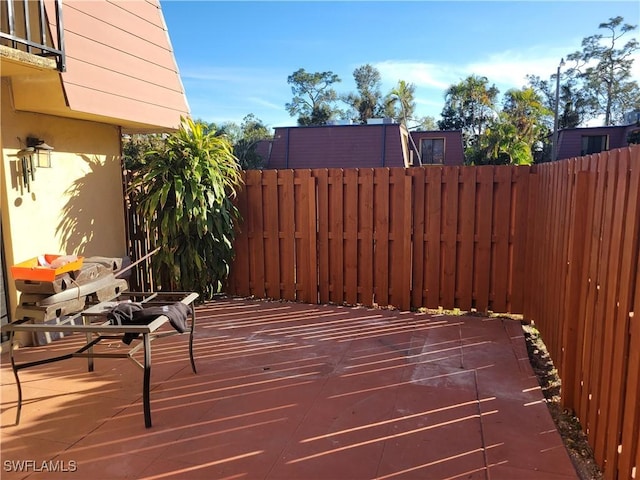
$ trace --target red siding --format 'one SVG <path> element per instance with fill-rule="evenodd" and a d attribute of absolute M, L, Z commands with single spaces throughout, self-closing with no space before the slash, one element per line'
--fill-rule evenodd
<path fill-rule="evenodd" d="M 268 168 L 356 168 L 379 167 L 404 167 L 401 143 L 400 125 L 396 124 L 376 124 L 369 125 L 318 126 L 310 127 L 286 127 L 276 128 Z"/>
<path fill-rule="evenodd" d="M 454 166 L 464 164 L 464 151 L 461 131 L 458 130 L 454 131 L 422 131 L 410 132 L 417 148 L 420 149 L 420 144 L 422 139 L 431 138 L 429 139 L 444 138 L 445 148 L 445 152 L 444 165 Z M 417 165 L 417 162 L 414 158 L 414 164 Z"/>
<path fill-rule="evenodd" d="M 560 130 L 558 140 L 558 159 L 564 159 L 582 156 L 582 136 L 594 136 L 605 135 L 609 136 L 609 150 L 628 146 L 626 139 L 628 132 L 635 128 L 635 125 L 619 126 L 589 127 Z"/>
<path fill-rule="evenodd" d="M 178 127 L 181 115 L 187 115 L 189 111 L 161 9 L 157 0 L 146 0 L 110 2 L 105 0 L 95 1 L 69 1 L 63 2 L 63 14 L 67 60 L 67 71 L 61 75 L 70 110 L 119 119 L 124 121 L 166 128 Z"/>

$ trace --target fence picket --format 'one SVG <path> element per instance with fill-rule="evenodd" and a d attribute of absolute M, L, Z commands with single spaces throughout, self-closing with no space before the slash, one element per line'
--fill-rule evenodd
<path fill-rule="evenodd" d="M 476 239 L 476 249 L 474 257 L 474 277 L 475 307 L 479 312 L 486 313 L 489 307 L 490 283 L 490 276 L 486 273 L 491 271 L 492 218 L 493 202 L 494 167 L 490 166 L 483 166 L 478 168 L 476 174 L 477 188 L 476 193 L 477 197 L 476 208 L 476 223 L 474 235 Z"/>
<path fill-rule="evenodd" d="M 524 284 L 525 280 L 525 265 L 527 254 L 530 250 L 527 244 L 527 230 L 529 219 L 529 189 L 530 167 L 520 166 L 515 169 L 512 193 L 513 217 L 511 222 L 513 231 L 511 237 L 512 238 L 511 245 L 512 250 L 511 261 L 509 268 L 511 281 L 509 287 L 509 300 L 508 311 L 522 312 L 524 306 L 525 288 Z"/>
<path fill-rule="evenodd" d="M 295 209 L 295 232 L 296 276 L 296 286 L 297 298 L 310 303 L 317 303 L 317 276 L 316 271 L 317 258 L 316 254 L 315 217 L 311 222 L 310 211 L 315 212 L 315 180 L 311 175 L 310 170 L 300 169 L 294 171 L 294 203 L 299 207 Z"/>
<path fill-rule="evenodd" d="M 250 276 L 249 255 L 249 237 L 246 224 L 241 217 L 236 227 L 236 235 L 234 243 L 235 258 L 232 263 L 226 289 L 237 292 L 238 295 L 247 296 L 251 295 L 249 281 Z M 236 202 L 236 207 L 241 214 L 248 211 L 247 202 L 247 187 L 243 186 L 237 193 Z"/>
<path fill-rule="evenodd" d="M 373 283 L 374 273 L 373 269 L 374 261 L 374 220 L 373 216 L 374 208 L 374 173 L 373 169 L 364 169 L 360 171 L 360 191 L 359 212 L 358 216 L 359 220 L 359 240 L 358 277 L 360 288 L 359 303 L 371 306 L 374 302 L 374 288 Z"/>
<path fill-rule="evenodd" d="M 563 329 L 563 339 L 581 338 L 582 333 L 579 327 L 580 322 L 571 321 L 579 310 L 582 301 L 583 287 L 585 244 L 584 240 L 587 229 L 587 210 L 581 207 L 589 204 L 590 188 L 593 184 L 594 176 L 589 172 L 577 172 L 575 177 L 576 185 L 574 192 L 574 208 L 571 229 L 572 234 L 569 243 L 570 248 L 568 258 L 569 264 L 568 287 L 569 297 L 563 313 L 564 324 Z M 559 371 L 564 384 L 573 388 L 563 388 L 563 402 L 573 408 L 574 402 L 578 363 L 578 359 L 582 354 L 580 342 L 569 341 L 562 354 L 561 367 Z"/>
<path fill-rule="evenodd" d="M 424 273 L 426 260 L 425 255 L 426 236 L 425 207 L 426 203 L 425 190 L 426 181 L 425 176 L 426 170 L 423 168 L 417 168 L 409 171 L 413 181 L 413 198 L 411 204 L 413 205 L 412 232 L 411 244 L 412 252 L 412 278 L 411 291 L 412 295 L 411 302 L 412 305 L 426 305 L 425 285 L 424 283 L 425 277 Z"/>
<path fill-rule="evenodd" d="M 443 211 L 442 218 L 442 240 L 441 259 L 442 263 L 441 306 L 447 309 L 453 309 L 455 305 L 456 281 L 457 240 L 458 206 L 459 200 L 458 196 L 459 186 L 459 170 L 457 166 L 444 170 L 443 175 L 442 206 Z"/>
<path fill-rule="evenodd" d="M 493 226 L 493 273 L 492 310 L 496 312 L 501 312 L 506 311 L 507 305 L 508 279 L 509 229 L 509 220 L 511 216 L 511 176 L 512 168 L 508 166 L 497 166 L 495 176 L 495 192 Z"/>
<path fill-rule="evenodd" d="M 251 294 L 260 297 L 265 297 L 265 275 L 264 268 L 265 264 L 264 251 L 264 240 L 263 209 L 264 205 L 262 191 L 262 176 L 257 172 L 247 172 L 247 179 L 246 183 L 247 191 L 247 220 L 246 224 L 248 229 L 250 260 L 250 268 L 252 281 L 250 285 Z"/>
<path fill-rule="evenodd" d="M 330 209 L 329 204 L 329 178 L 327 169 L 314 170 L 314 174 L 317 184 L 317 240 L 318 262 L 318 281 L 319 299 L 320 303 L 328 303 L 331 301 L 330 288 L 330 268 L 329 213 Z M 289 207 L 293 213 L 295 206 L 293 202 Z"/>
<path fill-rule="evenodd" d="M 427 169 L 427 208 L 425 209 L 426 217 L 426 229 L 427 233 L 426 242 L 426 255 L 424 273 L 426 276 L 424 282 L 426 286 L 426 307 L 434 309 L 442 306 L 441 297 L 441 281 L 442 277 L 441 258 L 441 251 L 442 183 L 443 167 L 435 167 Z"/>
<path fill-rule="evenodd" d="M 338 304 L 342 304 L 344 300 L 344 188 L 343 171 L 340 169 L 329 169 L 329 231 L 330 301 Z"/>
<path fill-rule="evenodd" d="M 599 266 L 597 276 L 597 296 L 595 314 L 596 321 L 594 331 L 595 339 L 590 376 L 592 380 L 591 397 L 592 406 L 588 418 L 589 432 L 593 440 L 595 458 L 602 466 L 604 462 L 602 438 L 598 429 L 600 419 L 603 414 L 602 408 L 603 381 L 603 364 L 605 352 L 605 346 L 604 342 L 610 316 L 606 314 L 611 306 L 607 304 L 608 292 L 610 284 L 607 274 L 611 258 L 612 223 L 614 204 L 616 166 L 615 162 L 609 162 L 608 157 L 605 163 L 606 173 L 605 177 L 602 219 L 600 257 Z"/>
<path fill-rule="evenodd" d="M 268 298 L 281 298 L 280 283 L 280 255 L 279 232 L 279 221 L 278 174 L 277 170 L 263 171 L 262 181 L 263 185 L 263 204 L 272 207 L 263 209 L 264 228 L 264 245 L 265 293 Z"/>
<path fill-rule="evenodd" d="M 598 293 L 598 270 L 601 253 L 601 235 L 604 192 L 605 168 L 604 157 L 594 156 L 598 160 L 591 164 L 597 169 L 597 180 L 595 190 L 595 202 L 591 213 L 592 217 L 590 240 L 591 238 L 589 257 L 589 286 L 585 303 L 586 307 L 584 319 L 585 325 L 585 343 L 583 373 L 583 382 L 579 417 L 591 442 L 594 438 L 590 422 L 594 415 L 591 411 L 593 407 L 592 396 L 593 383 L 595 379 L 590 375 L 594 354 L 596 340 L 595 336 L 597 327 L 595 317 Z"/>
<path fill-rule="evenodd" d="M 476 169 L 472 167 L 462 167 L 460 171 L 460 178 L 458 228 L 458 251 L 456 263 L 456 278 L 457 282 L 456 304 L 458 308 L 467 311 L 471 309 L 473 304 L 473 265 L 475 241 L 474 237 L 475 225 L 476 173 Z"/>
<path fill-rule="evenodd" d="M 623 225 L 625 210 L 625 202 L 627 194 L 627 171 L 628 165 L 626 157 L 618 157 L 619 152 L 613 152 L 608 161 L 608 165 L 616 167 L 615 175 L 610 175 L 612 191 L 611 198 L 611 204 L 608 256 L 608 264 L 606 272 L 606 286 L 604 302 L 603 343 L 601 367 L 600 398 L 598 409 L 600 413 L 596 426 L 597 438 L 594 449 L 608 469 L 615 465 L 616 449 L 606 443 L 608 439 L 606 428 L 611 407 L 610 388 L 614 373 L 612 369 L 614 344 L 613 343 L 616 328 L 615 321 L 618 310 L 621 306 L 619 302 L 619 274 L 621 267 L 620 263 L 622 254 Z"/>
<path fill-rule="evenodd" d="M 344 174 L 344 274 L 345 294 L 344 301 L 352 305 L 358 303 L 358 265 L 359 261 L 358 242 L 358 207 L 359 199 L 358 195 L 359 191 L 358 186 L 358 169 L 345 169 Z"/>
<path fill-rule="evenodd" d="M 391 168 L 389 171 L 389 182 L 390 186 L 389 199 L 390 203 L 389 208 L 389 244 L 388 261 L 389 277 L 390 281 L 389 286 L 389 304 L 394 306 L 400 308 L 405 304 L 404 297 L 406 292 L 403 291 L 405 287 L 404 276 L 405 269 L 403 264 L 405 259 L 404 240 L 405 236 L 410 236 L 410 232 L 405 227 L 405 174 L 404 169 L 398 168 Z"/>
<path fill-rule="evenodd" d="M 279 217 L 280 225 L 278 229 L 279 233 L 278 243 L 281 263 L 280 267 L 282 298 L 291 301 L 295 300 L 295 219 L 294 210 L 288 207 L 294 200 L 294 177 L 293 170 L 283 170 L 278 172 L 279 198 L 279 204 L 285 207 L 279 209 Z"/>
<path fill-rule="evenodd" d="M 375 241 L 374 264 L 374 287 L 375 303 L 384 306 L 389 305 L 389 196 L 390 185 L 388 168 L 375 169 L 375 177 L 374 186 L 375 190 L 373 206 L 374 206 L 374 235 Z"/>

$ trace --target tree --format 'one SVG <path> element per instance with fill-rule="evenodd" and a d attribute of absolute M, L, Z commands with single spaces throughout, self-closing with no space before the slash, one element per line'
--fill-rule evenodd
<path fill-rule="evenodd" d="M 368 119 L 377 117 L 381 115 L 384 108 L 382 104 L 382 96 L 380 88 L 381 84 L 381 76 L 379 71 L 368 63 L 355 69 L 353 74 L 356 85 L 357 92 L 348 94 L 343 97 L 343 101 L 349 105 L 355 113 L 353 120 L 355 120 L 362 124 L 366 123 Z"/>
<path fill-rule="evenodd" d="M 430 116 L 427 116 L 416 119 L 417 124 L 411 128 L 415 130 L 428 131 L 433 131 L 438 130 L 438 127 L 435 118 Z"/>
<path fill-rule="evenodd" d="M 205 133 L 211 132 L 217 136 L 224 136 L 233 144 L 239 141 L 242 137 L 242 127 L 235 122 L 231 121 L 227 121 L 220 124 L 212 123 L 204 123 L 203 126 Z"/>
<path fill-rule="evenodd" d="M 553 114 L 544 104 L 544 98 L 532 87 L 527 87 L 520 89 L 511 89 L 505 93 L 501 111 L 490 110 L 491 116 L 486 116 L 482 129 L 478 128 L 478 133 L 473 142 L 465 150 L 466 163 L 477 164 L 508 164 L 525 165 L 532 164 L 536 157 L 540 157 L 542 143 L 549 133 L 548 120 Z M 461 112 L 452 117 L 452 121 L 463 121 L 469 118 L 478 118 Z M 460 91 L 465 92 L 464 86 Z M 449 105 L 453 109 L 455 105 Z M 481 89 L 476 89 L 476 93 Z"/>
<path fill-rule="evenodd" d="M 415 85 L 407 82 L 403 80 L 399 80 L 397 85 L 388 93 L 385 99 L 385 115 L 393 118 L 396 122 L 404 124 L 408 128 L 407 122 L 413 118 L 416 105 L 414 100 L 415 90 Z"/>
<path fill-rule="evenodd" d="M 640 48 L 638 40 L 633 37 L 623 45 L 619 44 L 624 36 L 638 27 L 623 23 L 623 17 L 617 16 L 605 23 L 601 23 L 598 28 L 606 30 L 607 34 L 597 34 L 584 38 L 582 42 L 582 50 L 571 54 L 566 58 L 576 64 L 566 73 L 576 76 L 581 82 L 583 90 L 586 94 L 594 116 L 604 115 L 604 125 L 613 125 L 622 121 L 625 113 L 633 108 L 639 102 L 640 92 L 637 81 L 631 79 L 631 69 L 633 62 L 632 54 Z"/>
<path fill-rule="evenodd" d="M 233 255 L 233 243 L 238 212 L 231 199 L 241 184 L 240 172 L 229 141 L 223 136 L 218 136 L 212 131 L 207 132 L 204 124 L 187 119 L 183 119 L 178 131 L 169 136 L 161 149 L 147 152 L 147 160 L 130 186 L 130 190 L 136 201 L 138 213 L 146 220 L 153 234 L 152 239 L 161 249 L 153 258 L 153 264 L 164 289 L 196 291 L 205 299 L 211 299 L 213 294 L 220 291 L 228 275 Z"/>
<path fill-rule="evenodd" d="M 524 142 L 531 150 L 534 144 L 549 134 L 549 130 L 545 125 L 544 119 L 552 117 L 553 112 L 544 106 L 542 99 L 533 88 L 524 88 L 520 90 L 512 89 L 506 92 L 503 102 L 503 111 L 505 120 L 515 126 L 518 139 Z"/>
<path fill-rule="evenodd" d="M 285 107 L 291 116 L 298 116 L 298 125 L 325 125 L 337 111 L 333 105 L 338 99 L 337 92 L 330 86 L 341 81 L 339 77 L 331 71 L 310 73 L 306 72 L 302 67 L 288 77 L 287 82 L 291 85 L 291 89 L 294 96 L 291 103 L 287 103 Z"/>
<path fill-rule="evenodd" d="M 496 118 L 490 121 L 482 135 L 479 139 L 478 145 L 470 150 L 468 156 L 469 163 L 476 164 L 503 164 L 526 165 L 533 163 L 533 158 L 532 149 L 520 136 L 516 125 L 512 123 L 505 112 L 500 112 Z"/>
<path fill-rule="evenodd" d="M 441 113 L 441 119 L 437 123 L 439 129 L 444 131 L 449 130 L 463 130 L 465 125 L 464 120 L 462 117 L 462 111 L 455 108 L 450 104 L 445 104 Z"/>
<path fill-rule="evenodd" d="M 590 118 L 591 112 L 590 103 L 576 78 L 563 75 L 561 71 L 561 76 L 559 88 L 559 107 L 558 124 L 560 129 L 573 128 L 577 127 Z M 549 80 L 542 80 L 539 76 L 527 75 L 529 86 L 535 90 L 541 98 L 544 105 L 550 111 L 555 111 L 555 87 L 557 74 L 553 74 Z M 553 117 L 543 120 L 550 130 L 553 128 Z"/>
<path fill-rule="evenodd" d="M 233 152 L 239 164 L 242 169 L 253 169 L 260 168 L 263 164 L 264 159 L 257 153 L 257 146 L 260 141 L 272 138 L 268 128 L 253 114 L 247 114 L 244 118 L 240 128 L 241 133 L 239 138 L 234 143 L 233 148 Z"/>
<path fill-rule="evenodd" d="M 495 118 L 495 105 L 499 90 L 493 85 L 489 87 L 487 78 L 471 75 L 461 82 L 449 87 L 445 94 L 445 105 L 441 114 L 442 121 L 438 123 L 441 130 L 448 129 L 452 126 L 462 130 L 466 148 L 479 145 L 479 140 L 489 122 Z"/>
<path fill-rule="evenodd" d="M 133 174 L 141 169 L 147 163 L 146 152 L 160 148 L 164 145 L 165 138 L 165 134 L 128 134 L 122 136 L 123 162 L 126 169 Z"/>
<path fill-rule="evenodd" d="M 543 104 L 542 98 L 532 87 L 520 89 L 511 89 L 505 93 L 502 112 L 488 123 L 486 129 L 478 139 L 478 143 L 468 150 L 469 159 L 476 164 L 508 164 L 525 165 L 532 164 L 534 160 L 534 146 L 543 138 L 548 135 L 549 130 L 543 120 L 553 114 Z"/>

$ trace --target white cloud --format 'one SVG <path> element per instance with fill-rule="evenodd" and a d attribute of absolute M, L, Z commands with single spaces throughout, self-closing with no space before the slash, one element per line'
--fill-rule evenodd
<path fill-rule="evenodd" d="M 266 90 L 276 87 L 282 87 L 283 83 L 286 87 L 286 74 L 266 68 L 258 68 L 202 66 L 198 66 L 181 69 L 181 76 L 183 80 L 207 83 L 222 83 L 228 88 L 246 89 L 248 85 L 252 88 L 259 87 Z"/>
<path fill-rule="evenodd" d="M 450 79 L 452 70 L 449 66 L 430 63 L 411 61 L 401 61 L 387 60 L 389 61 L 380 62 L 373 65 L 380 73 L 384 84 L 396 85 L 399 80 L 404 80 L 417 86 L 415 87 L 423 87 L 443 89 L 448 88 L 451 83 Z"/>
<path fill-rule="evenodd" d="M 276 103 L 260 97 L 255 97 L 247 97 L 247 101 L 249 101 L 255 104 L 274 110 L 280 111 L 284 110 L 284 103 L 286 102 L 280 103 Z"/>

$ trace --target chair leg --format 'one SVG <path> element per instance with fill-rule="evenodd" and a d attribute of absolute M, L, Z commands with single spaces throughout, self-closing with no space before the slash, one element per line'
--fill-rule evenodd
<path fill-rule="evenodd" d="M 143 403 L 145 424 L 146 428 L 152 427 L 150 401 L 150 387 L 151 365 L 151 347 L 149 334 L 145 333 L 143 334 L 144 350 L 144 370 L 143 393 Z"/>

